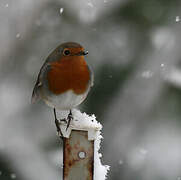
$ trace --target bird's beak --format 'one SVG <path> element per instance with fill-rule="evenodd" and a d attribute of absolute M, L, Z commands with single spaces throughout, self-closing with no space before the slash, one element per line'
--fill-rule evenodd
<path fill-rule="evenodd" d="M 79 56 L 84 56 L 88 54 L 88 51 L 81 51 L 79 54 Z"/>
<path fill-rule="evenodd" d="M 88 54 L 88 51 L 83 51 L 83 54 L 84 56 Z"/>

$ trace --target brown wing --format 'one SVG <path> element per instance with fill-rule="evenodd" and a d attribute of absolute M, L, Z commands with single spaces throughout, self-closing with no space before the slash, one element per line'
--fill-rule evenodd
<path fill-rule="evenodd" d="M 42 84 L 39 80 L 39 78 L 38 78 L 33 90 L 31 101 L 31 103 L 35 103 L 36 102 L 40 99 L 39 90 L 39 89 L 42 85 Z"/>
<path fill-rule="evenodd" d="M 94 84 L 94 74 L 91 66 L 89 64 L 88 67 L 90 74 L 90 86 L 91 88 Z"/>
<path fill-rule="evenodd" d="M 38 77 L 35 85 L 33 91 L 31 99 L 31 103 L 34 103 L 38 101 L 38 99 L 39 101 L 41 97 L 40 94 L 40 89 L 43 85 L 43 80 L 42 82 L 43 78 L 44 74 L 45 76 L 45 72 L 48 72 L 50 66 L 49 63 L 47 63 L 45 62 L 42 67 L 38 75 Z"/>

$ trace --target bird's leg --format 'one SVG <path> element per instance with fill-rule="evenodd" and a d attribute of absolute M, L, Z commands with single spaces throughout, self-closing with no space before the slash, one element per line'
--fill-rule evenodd
<path fill-rule="evenodd" d="M 56 109 L 54 107 L 54 111 L 55 123 L 57 130 L 58 135 L 62 137 L 63 137 L 63 135 L 60 128 L 59 124 L 59 120 L 57 118 L 56 113 Z"/>
<path fill-rule="evenodd" d="M 73 117 L 71 109 L 70 111 L 67 118 L 68 122 L 67 123 L 66 132 L 69 127 L 71 120 L 73 120 Z"/>

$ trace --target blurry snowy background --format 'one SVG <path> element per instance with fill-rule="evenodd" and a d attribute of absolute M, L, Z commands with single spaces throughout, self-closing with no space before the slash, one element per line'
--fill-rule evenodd
<path fill-rule="evenodd" d="M 61 178 L 62 164 L 62 145 L 56 134 L 52 110 L 41 102 L 34 105 L 30 104 L 31 93 L 39 70 L 48 54 L 59 44 L 66 41 L 75 41 L 81 43 L 89 52 L 87 60 L 95 72 L 95 85 L 88 97 L 80 108 L 90 114 L 94 113 L 104 126 L 103 131 L 104 139 L 102 145 L 103 163 L 111 165 L 108 180 L 181 180 L 181 174 L 181 20 L 181 0 L 175 0 L 70 0 L 66 1 L 56 0 L 1 0 L 0 5 L 0 134 L 0 180 L 14 179 L 21 180 L 57 180 Z"/>

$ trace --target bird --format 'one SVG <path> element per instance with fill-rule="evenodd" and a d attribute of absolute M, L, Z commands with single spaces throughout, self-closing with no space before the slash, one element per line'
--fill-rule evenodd
<path fill-rule="evenodd" d="M 58 134 L 63 137 L 59 124 L 60 124 L 60 121 L 65 121 L 67 124 L 66 130 L 68 129 L 70 124 L 71 120 L 73 120 L 72 109 L 76 107 L 82 103 L 86 98 L 90 90 L 93 85 L 94 77 L 93 72 L 91 68 L 86 61 L 85 57 L 88 53 L 83 46 L 78 43 L 74 42 L 65 42 L 54 49 L 46 59 L 39 72 L 37 80 L 33 89 L 32 97 L 30 102 L 34 103 L 40 100 L 40 99 L 44 101 L 47 105 L 53 108 L 55 123 L 57 130 Z M 66 119 L 57 120 L 56 110 L 68 110 L 69 113 Z"/>

